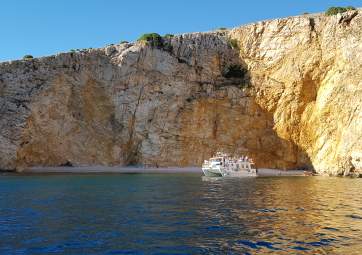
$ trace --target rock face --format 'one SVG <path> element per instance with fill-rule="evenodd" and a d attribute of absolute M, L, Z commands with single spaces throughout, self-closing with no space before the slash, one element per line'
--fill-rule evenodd
<path fill-rule="evenodd" d="M 163 166 L 183 166 L 198 165 L 216 151 L 221 150 L 237 154 L 247 154 L 254 158 L 258 167 L 279 168 L 314 168 L 317 172 L 335 175 L 354 174 L 362 169 L 362 14 L 357 10 L 329 17 L 322 15 L 308 15 L 255 23 L 226 31 L 186 34 L 164 39 L 164 46 L 153 47 L 145 43 L 123 44 L 73 53 L 65 53 L 38 59 L 0 63 L 0 169 L 21 170 L 31 166 L 56 166 L 64 164 L 83 165 L 120 165 L 139 164 Z"/>

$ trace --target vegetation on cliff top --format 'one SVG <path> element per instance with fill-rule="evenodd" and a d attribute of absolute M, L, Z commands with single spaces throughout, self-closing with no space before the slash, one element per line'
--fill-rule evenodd
<path fill-rule="evenodd" d="M 345 12 L 351 10 L 355 10 L 356 8 L 352 6 L 349 6 L 345 7 L 331 7 L 326 10 L 325 14 L 328 16 L 336 15 L 336 14 Z"/>
<path fill-rule="evenodd" d="M 172 34 L 167 34 L 163 37 L 160 35 L 156 33 L 149 33 L 141 36 L 137 41 L 140 42 L 145 42 L 152 47 L 156 47 L 156 48 L 165 50 L 166 51 L 171 52 L 172 50 L 173 49 L 169 39 L 173 38 L 175 36 Z"/>
<path fill-rule="evenodd" d="M 26 55 L 22 58 L 25 60 L 33 59 L 33 56 L 31 55 Z"/>
<path fill-rule="evenodd" d="M 159 34 L 155 33 L 146 33 L 148 34 L 143 34 L 137 41 L 141 42 L 145 42 L 149 44 L 150 46 L 160 48 L 163 46 L 163 40 L 161 36 Z"/>
<path fill-rule="evenodd" d="M 175 36 L 172 34 L 166 34 L 165 33 L 164 38 L 172 38 Z"/>

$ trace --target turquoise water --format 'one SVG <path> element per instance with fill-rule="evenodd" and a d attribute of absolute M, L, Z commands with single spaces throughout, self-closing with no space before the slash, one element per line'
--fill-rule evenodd
<path fill-rule="evenodd" d="M 38 175 L 34 176 L 6 175 L 0 176 L 0 254 L 362 254 L 362 179 L 351 179 L 320 177 L 289 177 L 224 180 L 203 180 L 199 174 L 135 175 Z"/>

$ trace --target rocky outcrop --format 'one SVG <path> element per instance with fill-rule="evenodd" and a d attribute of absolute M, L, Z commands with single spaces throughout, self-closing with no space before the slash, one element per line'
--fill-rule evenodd
<path fill-rule="evenodd" d="M 322 15 L 308 15 L 260 22 L 225 31 L 186 34 L 165 38 L 163 46 L 153 47 L 144 43 L 127 43 L 73 53 L 64 53 L 44 58 L 0 63 L 0 168 L 20 170 L 30 166 L 55 166 L 64 164 L 83 165 L 120 165 L 139 164 L 163 166 L 183 166 L 198 165 L 218 149 L 237 154 L 247 154 L 254 158 L 259 167 L 280 168 L 314 168 L 317 172 L 332 174 L 354 174 L 362 168 L 362 15 L 357 10 L 329 17 Z"/>

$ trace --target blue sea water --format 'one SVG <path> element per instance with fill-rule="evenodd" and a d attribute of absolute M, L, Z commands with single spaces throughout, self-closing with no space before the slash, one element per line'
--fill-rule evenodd
<path fill-rule="evenodd" d="M 362 254 L 362 179 L 351 179 L 320 177 L 279 177 L 236 179 L 203 179 L 197 174 L 136 174 L 122 175 L 111 174 L 107 175 L 0 175 L 0 254 Z"/>

